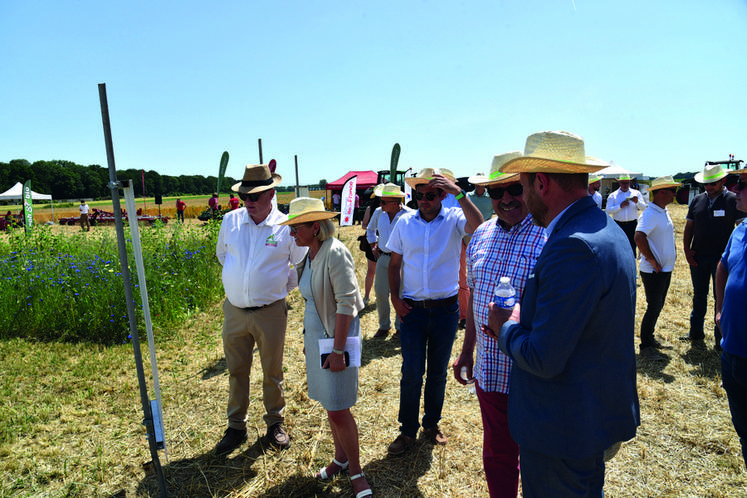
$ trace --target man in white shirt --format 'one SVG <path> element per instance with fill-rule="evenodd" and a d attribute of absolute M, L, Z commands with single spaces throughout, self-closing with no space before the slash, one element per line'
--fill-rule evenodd
<path fill-rule="evenodd" d="M 631 178 L 629 174 L 619 176 L 618 180 L 619 184 L 619 189 L 610 194 L 607 199 L 606 211 L 624 231 L 629 240 L 634 257 L 636 257 L 636 245 L 634 240 L 639 212 L 644 210 L 647 206 L 642 196 L 639 191 L 630 187 Z"/>
<path fill-rule="evenodd" d="M 667 348 L 654 337 L 655 326 L 666 299 L 676 258 L 674 226 L 666 206 L 674 200 L 677 187 L 681 185 L 670 176 L 664 176 L 654 180 L 649 190 L 654 199 L 641 216 L 635 234 L 635 241 L 641 254 L 639 266 L 640 273 L 646 296 L 647 308 L 641 322 L 640 338 L 640 352 L 643 357 L 654 360 L 664 359 L 655 349 Z"/>
<path fill-rule="evenodd" d="M 398 185 L 389 183 L 374 190 L 374 195 L 380 198 L 380 207 L 375 210 L 380 213 L 372 216 L 367 228 L 367 239 L 371 246 L 376 260 L 376 266 L 374 286 L 379 325 L 374 338 L 384 338 L 388 335 L 391 325 L 389 298 L 389 282 L 388 271 L 391 253 L 385 249 L 393 228 L 398 219 L 404 214 L 414 210 L 402 204 L 405 196 Z M 399 334 L 400 324 L 399 316 L 395 318 L 395 336 Z"/>
<path fill-rule="evenodd" d="M 588 192 L 590 196 L 592 196 L 598 207 L 601 209 L 603 201 L 601 194 L 599 192 L 601 185 L 602 176 L 594 174 L 589 174 L 588 187 Z"/>
<path fill-rule="evenodd" d="M 439 169 L 425 168 L 415 177 L 406 179 L 418 203 L 418 210 L 403 214 L 394 227 L 385 249 L 391 253 L 388 273 L 392 303 L 401 321 L 400 331 L 401 351 L 403 357 L 399 412 L 400 434 L 387 450 L 393 456 L 404 454 L 412 445 L 419 427 L 420 400 L 427 359 L 427 372 L 424 394 L 423 436 L 437 444 L 446 444 L 447 439 L 438 427 L 444 400 L 447 371 L 459 316 L 458 294 L 459 260 L 463 236 L 471 233 L 484 221 L 479 211 L 453 181 L 444 176 Z M 447 194 L 454 194 L 461 208 L 444 208 L 441 203 Z"/>
<path fill-rule="evenodd" d="M 254 347 L 258 349 L 264 377 L 263 386 L 264 420 L 268 428 L 266 438 L 272 444 L 285 450 L 290 444 L 290 440 L 282 425 L 284 421 L 283 367 L 282 362 L 287 320 L 286 296 L 297 284 L 296 272 L 291 270 L 291 265 L 300 261 L 307 249 L 298 247 L 291 236 L 289 227 L 280 225 L 288 218 L 271 204 L 275 194 L 273 187 L 281 181 L 280 175 L 271 173 L 267 165 L 247 165 L 243 180 L 232 187 L 244 202 L 245 208 L 228 212 L 223 217 L 215 254 L 223 266 L 222 279 L 226 295 L 224 305 L 223 345 L 229 373 L 228 428 L 215 450 L 217 455 L 225 455 L 240 446 L 247 439 L 246 416 L 249 403 L 250 375 Z"/>
<path fill-rule="evenodd" d="M 85 201 L 81 199 L 79 208 L 80 214 L 80 222 L 81 230 L 86 231 L 90 231 L 90 225 L 88 217 L 89 211 L 89 207 Z"/>

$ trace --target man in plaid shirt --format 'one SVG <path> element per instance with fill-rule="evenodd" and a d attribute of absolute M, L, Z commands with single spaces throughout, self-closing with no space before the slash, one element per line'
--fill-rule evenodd
<path fill-rule="evenodd" d="M 511 362 L 499 349 L 496 340 L 480 331 L 480 326 L 488 323 L 488 306 L 501 276 L 509 277 L 517 293 L 517 302 L 521 300 L 526 280 L 546 242 L 545 230 L 533 223 L 523 198 L 523 189 L 518 174 L 502 174 L 498 172 L 500 166 L 509 160 L 522 155 L 519 151 L 496 156 L 490 177 L 476 176 L 469 179 L 473 183 L 486 185 L 497 217 L 484 223 L 474 232 L 467 251 L 467 281 L 471 291 L 464 342 L 461 353 L 453 366 L 455 379 L 463 385 L 467 382 L 461 378 L 461 368 L 466 366 L 468 379 L 474 378 L 482 416 L 484 432 L 483 449 L 483 460 L 490 496 L 517 496 L 519 481 L 519 449 L 509 433 L 507 417 L 507 407 Z M 476 362 L 473 358 L 476 343 L 477 349 Z"/>

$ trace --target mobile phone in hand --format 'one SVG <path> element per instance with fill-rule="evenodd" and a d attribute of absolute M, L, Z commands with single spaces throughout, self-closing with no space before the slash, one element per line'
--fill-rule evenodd
<path fill-rule="evenodd" d="M 324 370 L 329 368 L 328 364 L 325 368 L 325 363 L 330 353 L 323 353 L 325 354 L 321 354 L 321 366 Z M 349 353 L 345 350 L 344 355 L 345 365 L 348 366 L 350 365 Z"/>

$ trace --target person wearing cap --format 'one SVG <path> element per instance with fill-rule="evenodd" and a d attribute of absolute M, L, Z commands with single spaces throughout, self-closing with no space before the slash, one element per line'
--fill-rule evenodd
<path fill-rule="evenodd" d="M 734 227 L 744 218 L 745 214 L 736 207 L 736 194 L 726 189 L 724 183 L 727 172 L 719 165 L 706 165 L 703 171 L 695 174 L 695 180 L 704 186 L 705 192 L 695 196 L 689 205 L 683 235 L 684 253 L 689 265 L 693 294 L 689 333 L 681 339 L 702 343 L 705 337 L 704 323 L 711 280 L 715 284 L 716 268 Z M 714 323 L 715 349 L 720 349 L 721 333 L 718 324 Z"/>
<path fill-rule="evenodd" d="M 747 260 L 744 256 L 747 252 L 747 222 L 742 221 L 732 232 L 717 268 L 714 290 L 716 297 L 716 321 L 723 335 L 721 361 L 722 384 L 727 394 L 733 425 L 739 437 L 742 450 L 743 460 L 747 465 L 747 318 L 744 308 L 747 298 Z M 747 213 L 747 168 L 733 172 L 740 175 L 738 184 L 734 187 L 737 209 Z"/>
<path fill-rule="evenodd" d="M 583 138 L 568 132 L 547 131 L 528 136 L 523 156 L 510 160 L 499 169 L 504 173 L 519 173 L 526 204 L 536 224 L 546 228 L 548 239 L 526 283 L 520 306 L 508 310 L 489 304 L 488 326 L 483 326 L 483 332 L 497 336 L 500 350 L 512 360 L 508 410 L 509 429 L 520 450 L 522 492 L 524 497 L 572 496 L 602 496 L 604 481 L 604 451 L 617 443 L 634 437 L 641 419 L 636 386 L 635 324 L 636 264 L 629 251 L 625 235 L 588 195 L 588 174 L 605 166 L 586 158 Z"/>
<path fill-rule="evenodd" d="M 474 233 L 467 249 L 467 281 L 471 291 L 464 339 L 461 352 L 452 367 L 456 381 L 463 385 L 473 378 L 482 416 L 483 430 L 483 463 L 490 496 L 497 497 L 517 496 L 519 480 L 519 448 L 509 432 L 507 410 L 511 363 L 507 356 L 499 350 L 496 339 L 479 331 L 482 325 L 487 323 L 488 309 L 496 284 L 502 276 L 509 277 L 520 301 L 526 281 L 546 241 L 545 229 L 534 224 L 524 201 L 523 190 L 518 174 L 503 174 L 498 170 L 506 161 L 522 155 L 521 150 L 494 156 L 489 176 L 475 176 L 468 179 L 479 188 L 486 188 L 497 218 L 484 222 Z M 466 368 L 467 380 L 462 377 L 462 368 Z"/>
<path fill-rule="evenodd" d="M 334 237 L 335 227 L 331 219 L 339 213 L 326 211 L 321 200 L 304 197 L 291 200 L 288 217 L 281 225 L 288 225 L 297 246 L 308 248 L 308 253 L 296 267 L 300 292 L 305 301 L 303 336 L 309 398 L 318 401 L 327 412 L 335 448 L 333 461 L 317 473 L 317 479 L 327 480 L 349 468 L 354 491 L 358 498 L 372 495 L 360 465 L 358 429 L 350 409 L 357 402 L 358 380 L 358 366 L 348 366 L 346 359 L 360 354 L 360 322 L 358 314 L 364 307 L 358 284 L 352 255 L 344 244 Z M 333 345 L 330 354 L 323 355 L 319 340 L 333 338 Z M 358 338 L 357 347 L 351 344 L 350 338 Z"/>
<path fill-rule="evenodd" d="M 588 191 L 589 195 L 593 198 L 597 205 L 601 210 L 603 201 L 601 194 L 599 192 L 601 185 L 602 176 L 594 174 L 589 174 L 588 187 Z"/>
<path fill-rule="evenodd" d="M 373 249 L 373 253 L 376 261 L 374 288 L 376 295 L 376 305 L 378 316 L 378 329 L 374 338 L 386 338 L 391 328 L 391 312 L 389 302 L 389 283 L 388 270 L 391 257 L 391 253 L 385 249 L 393 228 L 400 217 L 404 214 L 413 210 L 403 205 L 405 195 L 397 184 L 389 183 L 374 190 L 374 195 L 379 199 L 380 207 L 376 209 L 380 214 L 373 217 L 367 227 L 367 239 Z M 395 334 L 399 334 L 400 326 L 399 316 L 395 316 Z"/>
<path fill-rule="evenodd" d="M 415 177 L 406 178 L 407 183 L 413 188 L 413 196 L 418 202 L 418 210 L 406 213 L 395 224 L 384 250 L 391 253 L 388 273 L 392 303 L 399 318 L 402 360 L 399 409 L 400 434 L 388 448 L 388 453 L 393 456 L 403 454 L 411 447 L 418 432 L 421 392 L 427 365 L 424 394 L 423 436 L 435 444 L 446 444 L 447 439 L 438 426 L 443 406 L 448 365 L 459 318 L 458 292 L 459 288 L 459 257 L 464 236 L 473 232 L 483 221 L 481 214 L 456 184 L 438 169 L 425 168 Z M 445 208 L 441 204 L 447 194 L 454 194 L 461 208 Z"/>
<path fill-rule="evenodd" d="M 640 253 L 639 269 L 646 296 L 647 307 L 640 326 L 640 354 L 645 358 L 654 360 L 665 359 L 655 350 L 669 347 L 664 345 L 654 337 L 655 326 L 666 299 L 676 259 L 676 255 L 674 226 L 667 207 L 674 200 L 677 189 L 681 184 L 673 180 L 672 176 L 665 176 L 654 179 L 649 189 L 652 200 L 639 219 L 635 236 L 635 241 Z"/>
<path fill-rule="evenodd" d="M 634 258 L 637 256 L 636 247 L 634 239 L 639 211 L 642 212 L 647 206 L 642 196 L 639 191 L 630 187 L 631 179 L 630 174 L 623 174 L 618 177 L 619 188 L 610 194 L 607 198 L 606 210 L 623 230 L 628 238 L 629 243 L 633 252 Z"/>
<path fill-rule="evenodd" d="M 288 218 L 271 204 L 275 194 L 274 188 L 282 179 L 280 175 L 271 173 L 267 165 L 247 165 L 241 182 L 231 187 L 245 203 L 245 208 L 230 211 L 223 217 L 217 241 L 216 254 L 222 266 L 222 278 L 226 299 L 223 304 L 224 320 L 222 336 L 229 377 L 229 395 L 227 411 L 228 428 L 215 450 L 217 455 L 229 454 L 247 439 L 246 421 L 250 395 L 250 374 L 254 348 L 258 348 L 263 374 L 263 401 L 265 409 L 264 421 L 268 427 L 266 438 L 271 444 L 284 449 L 290 445 L 289 437 L 283 428 L 285 402 L 283 388 L 283 356 L 287 319 L 286 295 L 296 286 L 296 273 L 290 266 L 301 260 L 307 250 L 296 245 L 287 226 L 280 225 Z"/>

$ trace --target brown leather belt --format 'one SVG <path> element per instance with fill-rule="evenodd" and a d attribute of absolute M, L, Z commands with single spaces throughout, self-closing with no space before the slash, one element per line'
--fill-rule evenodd
<path fill-rule="evenodd" d="M 447 306 L 455 304 L 458 302 L 458 294 L 450 297 L 441 299 L 436 299 L 434 300 L 428 299 L 421 301 L 416 301 L 409 298 L 402 299 L 409 305 L 414 308 L 430 308 Z"/>

